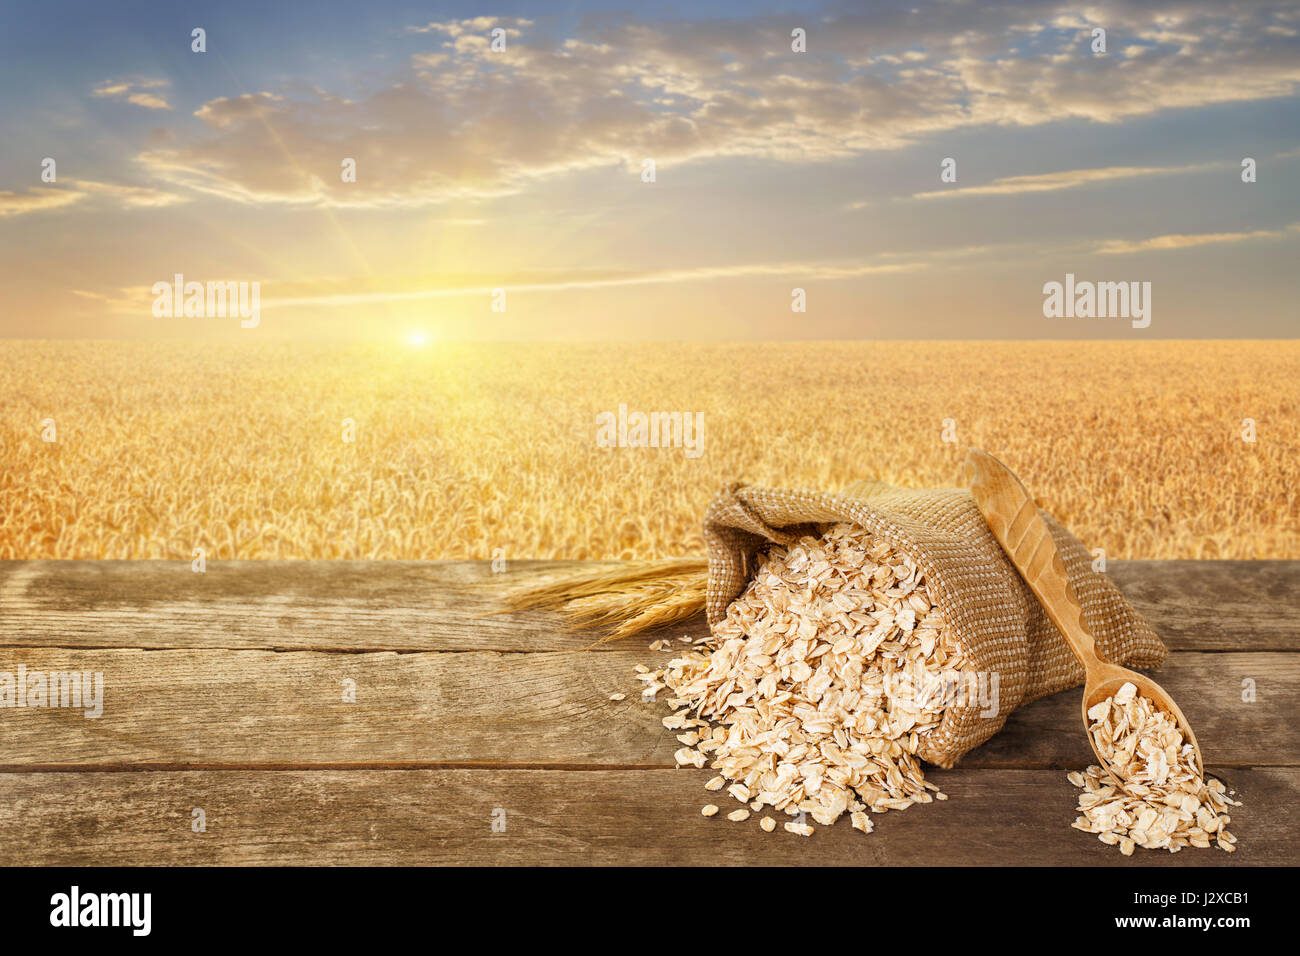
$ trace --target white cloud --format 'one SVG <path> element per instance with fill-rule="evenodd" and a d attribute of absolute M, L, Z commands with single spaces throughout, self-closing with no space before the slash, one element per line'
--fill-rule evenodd
<path fill-rule="evenodd" d="M 454 39 L 473 34 L 480 34 L 487 38 L 493 28 L 501 28 L 507 30 L 507 36 L 522 36 L 520 28 L 531 26 L 535 22 L 524 18 L 482 16 L 475 18 L 456 21 L 431 22 L 423 26 L 407 26 L 406 32 L 416 34 L 438 33 Z"/>
<path fill-rule="evenodd" d="M 168 81 L 163 79 L 136 78 L 127 80 L 108 80 L 100 84 L 92 90 L 92 95 L 98 98 L 108 98 L 120 100 L 148 109 L 159 110 L 172 110 L 171 106 L 163 92 L 169 85 Z"/>
<path fill-rule="evenodd" d="M 599 166 L 622 166 L 633 173 L 647 155 L 662 165 L 719 157 L 751 157 L 781 163 L 805 163 L 903 147 L 940 133 L 980 126 L 1046 124 L 1081 118 L 1106 124 L 1167 110 L 1296 94 L 1300 86 L 1300 42 L 1265 30 L 1284 14 L 1262 5 L 1224 8 L 1188 0 L 1153 10 L 1144 4 L 1100 3 L 1079 14 L 1063 3 L 945 6 L 943 16 L 919 17 L 877 6 L 818 21 L 809 37 L 817 56 L 790 53 L 788 17 L 763 15 L 658 21 L 592 20 L 567 39 L 532 38 L 531 20 L 486 17 L 432 22 L 407 31 L 430 39 L 432 48 L 414 53 L 398 76 L 349 100 L 327 94 L 295 98 L 278 91 L 213 98 L 194 113 L 203 125 L 139 156 L 163 182 L 236 201 L 348 207 L 378 207 L 507 194 L 555 173 Z M 1090 181 L 1084 171 L 1054 179 L 1028 177 L 934 195 L 990 194 L 1072 188 Z M 1086 26 L 1104 22 L 1113 36 L 1141 37 L 1146 52 L 1126 59 L 1091 56 Z M 521 35 L 502 54 L 488 51 L 485 38 L 495 25 Z M 358 181 L 343 186 L 338 164 L 344 156 L 357 159 Z M 1007 36 L 1034 37 L 1032 50 L 1009 53 Z M 106 85 L 104 95 L 130 96 L 138 85 Z"/>
<path fill-rule="evenodd" d="M 85 198 L 86 193 L 65 189 L 43 187 L 29 190 L 20 193 L 11 191 L 0 191 L 0 218 L 55 209 L 73 204 Z"/>
<path fill-rule="evenodd" d="M 989 184 L 915 193 L 911 198 L 918 199 L 947 198 L 969 196 L 1006 195 L 1064 190 L 1100 182 L 1163 175 L 1172 175 L 1224 167 L 1225 164 L 1196 164 L 1176 167 L 1108 167 L 1074 170 L 999 178 Z"/>
<path fill-rule="evenodd" d="M 188 201 L 188 197 L 172 192 L 146 187 L 85 180 L 73 180 L 71 184 L 87 193 L 101 195 L 116 201 L 122 208 L 154 208 L 174 205 Z"/>
<path fill-rule="evenodd" d="M 69 180 L 69 187 L 39 187 L 22 192 L 0 191 L 0 218 L 54 210 L 100 197 L 121 208 L 153 208 L 171 205 L 187 201 L 187 197 L 179 194 L 146 187 L 87 180 Z"/>
<path fill-rule="evenodd" d="M 1171 234 L 1140 240 L 1108 240 L 1097 247 L 1096 252 L 1103 255 L 1126 254 L 1149 251 L 1167 251 L 1213 244 L 1229 244 L 1264 239 L 1279 239 L 1300 232 L 1300 223 L 1292 223 L 1282 229 L 1235 232 L 1191 234 Z"/>
<path fill-rule="evenodd" d="M 795 263 L 758 264 L 672 269 L 591 276 L 575 275 L 528 279 L 506 283 L 511 291 L 555 292 L 744 278 L 792 276 L 809 281 L 827 281 L 908 272 L 925 268 L 924 262 L 875 264 Z M 394 302 L 490 294 L 500 281 L 478 285 L 437 286 L 412 290 L 314 294 L 263 299 L 264 306 L 345 306 L 383 302 Z"/>

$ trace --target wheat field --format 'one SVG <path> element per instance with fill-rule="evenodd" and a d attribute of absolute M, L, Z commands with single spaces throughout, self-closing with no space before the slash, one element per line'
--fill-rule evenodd
<path fill-rule="evenodd" d="M 952 342 L 660 345 L 556 344 L 323 345 L 20 341 L 0 346 L 0 559 L 190 559 L 197 547 L 219 559 L 646 558 L 704 553 L 699 521 L 713 492 L 731 481 L 835 490 L 864 475 L 912 486 L 957 485 L 966 446 L 980 445 L 1013 466 L 1044 505 L 1092 547 L 1114 558 L 1300 558 L 1297 464 L 1300 455 L 1300 342 L 995 343 Z M 705 422 L 703 454 L 693 459 L 678 448 L 597 447 L 596 416 L 624 404 L 631 410 L 700 412 Z M 1255 421 L 1256 441 L 1243 441 L 1244 419 Z M 344 419 L 352 419 L 355 441 L 344 441 Z"/>

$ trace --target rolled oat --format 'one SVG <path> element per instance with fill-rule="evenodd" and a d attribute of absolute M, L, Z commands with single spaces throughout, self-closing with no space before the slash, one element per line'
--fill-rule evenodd
<path fill-rule="evenodd" d="M 675 753 L 678 765 L 709 766 L 719 772 L 705 787 L 721 789 L 753 811 L 766 806 L 828 826 L 848 812 L 857 830 L 872 832 L 867 811 L 879 813 L 933 800 L 938 788 L 926 782 L 916 754 L 919 742 L 940 723 L 946 702 L 943 691 L 961 678 L 962 654 L 930 596 L 919 568 L 906 556 L 852 524 L 834 525 L 821 537 L 806 536 L 788 548 L 772 545 L 750 582 L 705 643 L 685 641 L 687 649 L 661 669 L 639 674 L 649 686 L 667 686 L 682 709 L 662 721 L 670 729 L 699 726 L 698 740 Z M 788 832 L 810 835 L 813 828 L 803 822 L 784 824 Z"/>
<path fill-rule="evenodd" d="M 1099 765 L 1066 775 L 1073 785 L 1082 789 L 1077 808 L 1081 814 L 1071 826 L 1085 832 L 1096 833 L 1103 844 L 1118 845 L 1126 857 L 1138 846 L 1177 852 L 1186 846 L 1209 847 L 1212 837 L 1221 849 L 1234 853 L 1236 838 L 1225 829 L 1231 818 L 1225 810 L 1240 803 L 1231 799 L 1220 780 L 1203 778 L 1196 769 L 1193 744 L 1185 740 L 1175 718 L 1139 693 L 1133 682 L 1125 682 L 1116 694 L 1088 709 L 1089 731 L 1099 753 L 1119 782 L 1110 779 Z"/>

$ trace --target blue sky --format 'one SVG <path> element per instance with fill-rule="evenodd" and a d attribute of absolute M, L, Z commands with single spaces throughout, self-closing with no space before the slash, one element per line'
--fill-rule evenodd
<path fill-rule="evenodd" d="M 288 338 L 387 337 L 418 326 L 441 338 L 1114 338 L 1138 334 L 1122 321 L 1046 319 L 1042 286 L 1071 272 L 1083 280 L 1152 282 L 1154 313 L 1147 337 L 1295 337 L 1300 243 L 1300 9 L 1287 3 L 998 4 L 682 5 L 631 10 L 587 4 L 373 4 L 10 4 L 0 15 L 0 278 L 9 294 L 0 335 L 22 337 L 239 337 L 238 325 L 160 320 L 150 312 L 151 284 L 172 277 L 259 282 L 266 318 L 256 334 Z M 511 292 L 506 314 L 488 310 L 493 288 Z M 207 53 L 190 52 L 191 27 L 207 30 Z M 789 50 L 792 27 L 808 31 L 807 53 Z M 506 52 L 488 49 L 492 27 L 508 30 Z M 357 182 L 339 181 L 342 158 L 357 159 Z M 1258 182 L 1241 182 L 1242 157 L 1258 161 Z M 807 290 L 808 312 L 790 312 L 792 288 Z M 1089 49 L 1094 27 L 1108 31 L 1105 56 Z M 57 182 L 40 181 L 42 158 L 57 159 Z M 943 158 L 956 158 L 957 182 L 939 181 Z M 656 181 L 642 182 L 644 159 L 655 159 Z"/>

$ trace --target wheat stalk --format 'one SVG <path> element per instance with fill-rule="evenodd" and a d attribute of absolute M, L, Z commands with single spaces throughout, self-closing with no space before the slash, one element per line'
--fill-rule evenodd
<path fill-rule="evenodd" d="M 595 643 L 604 643 L 644 631 L 680 622 L 698 614 L 704 608 L 707 579 L 707 560 L 698 558 L 680 558 L 655 561 L 630 563 L 617 569 L 581 572 L 556 581 L 521 589 L 507 596 L 506 603 L 511 610 L 542 609 L 562 610 L 570 625 L 583 629 L 613 626 L 613 630 Z"/>

